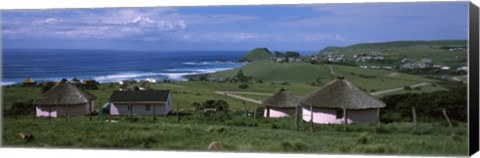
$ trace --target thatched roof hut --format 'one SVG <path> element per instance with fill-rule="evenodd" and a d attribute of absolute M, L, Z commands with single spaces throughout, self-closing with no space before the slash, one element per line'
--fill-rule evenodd
<path fill-rule="evenodd" d="M 63 115 L 66 116 L 81 115 L 90 114 L 94 109 L 94 102 L 93 100 L 97 99 L 95 96 L 69 83 L 65 79 L 57 83 L 57 84 L 37 98 L 33 103 L 36 107 L 36 116 L 51 117 L 55 117 Z"/>
<path fill-rule="evenodd" d="M 379 122 L 379 118 L 380 108 L 386 107 L 386 104 L 380 100 L 363 91 L 352 83 L 342 77 L 338 77 L 338 78 L 326 84 L 300 100 L 299 104 L 302 106 L 303 120 L 308 122 L 313 119 L 314 123 L 330 124 L 331 123 L 335 124 L 356 122 L 373 123 Z"/>
<path fill-rule="evenodd" d="M 356 109 L 382 108 L 387 105 L 380 100 L 363 91 L 355 85 L 342 77 L 338 77 L 338 78 L 330 82 L 308 95 L 303 98 L 299 103 L 303 106 L 308 106 L 312 105 L 314 107 L 337 108 Z"/>
<path fill-rule="evenodd" d="M 31 78 L 28 78 L 24 80 L 23 83 L 36 83 L 36 81 Z"/>
<path fill-rule="evenodd" d="M 298 99 L 294 96 L 290 94 L 284 89 L 282 88 L 272 96 L 268 98 L 263 101 L 262 102 L 263 105 L 270 107 L 289 108 L 294 108 L 296 107 L 298 103 Z"/>
<path fill-rule="evenodd" d="M 37 98 L 33 103 L 35 105 L 73 105 L 84 104 L 96 99 L 97 98 L 93 95 L 87 92 L 82 90 L 75 86 L 70 84 L 66 81 L 61 81 L 63 82 L 58 82 L 56 85 L 46 92 Z"/>
<path fill-rule="evenodd" d="M 31 78 L 28 78 L 24 80 L 22 84 L 24 86 L 36 86 L 37 82 Z"/>
<path fill-rule="evenodd" d="M 272 96 L 264 100 L 262 104 L 266 106 L 264 116 L 267 117 L 283 117 L 291 115 L 295 113 L 295 109 L 298 104 L 298 99 L 294 96 L 290 94 L 284 89 L 282 88 Z"/>

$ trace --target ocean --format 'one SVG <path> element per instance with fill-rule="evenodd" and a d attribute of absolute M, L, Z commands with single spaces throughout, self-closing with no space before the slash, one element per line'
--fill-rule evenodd
<path fill-rule="evenodd" d="M 43 49 L 39 50 L 28 49 L 6 49 L 2 51 L 2 85 L 12 85 L 22 83 L 26 78 L 30 77 L 38 82 L 51 81 L 58 81 L 64 78 L 71 80 L 74 76 L 81 80 L 90 79 L 94 79 L 101 83 L 110 82 L 117 82 L 123 80 L 141 80 L 158 81 L 163 79 L 182 81 L 186 80 L 185 75 L 217 72 L 236 68 L 246 64 L 237 61 L 249 51 L 157 51 L 141 51 L 93 50 L 47 50 Z"/>

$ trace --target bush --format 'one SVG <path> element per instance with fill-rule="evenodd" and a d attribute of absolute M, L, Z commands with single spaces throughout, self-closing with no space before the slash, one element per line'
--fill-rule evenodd
<path fill-rule="evenodd" d="M 288 81 L 283 81 L 285 82 L 280 83 L 280 85 L 288 85 L 286 86 L 290 85 Z"/>
<path fill-rule="evenodd" d="M 11 107 L 7 109 L 7 108 L 4 107 L 3 110 L 4 115 L 26 115 L 31 114 L 35 112 L 35 106 L 32 104 L 33 100 L 31 100 L 26 103 L 16 102 L 13 103 Z"/>
<path fill-rule="evenodd" d="M 238 87 L 238 88 L 243 89 L 247 89 L 249 86 L 246 84 L 240 84 Z"/>
<path fill-rule="evenodd" d="M 41 93 L 44 93 L 49 90 L 54 86 L 54 82 L 45 82 L 47 83 L 42 83 L 41 86 Z"/>

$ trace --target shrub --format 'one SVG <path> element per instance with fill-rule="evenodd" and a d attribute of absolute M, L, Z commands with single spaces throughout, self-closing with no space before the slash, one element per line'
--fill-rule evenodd
<path fill-rule="evenodd" d="M 249 86 L 246 84 L 240 84 L 238 87 L 241 89 L 247 89 Z"/>

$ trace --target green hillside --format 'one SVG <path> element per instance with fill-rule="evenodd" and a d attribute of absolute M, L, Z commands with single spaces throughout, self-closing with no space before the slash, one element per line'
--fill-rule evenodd
<path fill-rule="evenodd" d="M 420 60 L 424 58 L 428 58 L 432 59 L 432 63 L 435 64 L 447 65 L 448 66 L 457 67 L 466 65 L 467 57 L 467 40 L 440 40 L 438 41 L 397 41 L 393 42 L 371 43 L 365 43 L 359 44 L 343 47 L 327 47 L 321 51 L 321 55 L 327 52 L 331 53 L 334 55 L 344 55 L 347 60 L 353 60 L 353 55 L 364 53 L 379 52 L 386 58 L 384 59 L 390 59 L 399 61 L 404 58 L 408 58 L 416 60 Z M 449 48 L 464 48 L 463 50 L 455 51 L 449 51 Z"/>
<path fill-rule="evenodd" d="M 264 60 L 270 60 L 272 56 L 270 51 L 266 48 L 256 48 L 252 50 L 243 57 L 242 58 L 240 61 L 248 61 L 248 62 Z"/>
<path fill-rule="evenodd" d="M 324 84 L 334 79 L 336 77 L 330 71 L 330 66 L 334 74 L 341 76 L 345 76 L 345 78 L 351 81 L 355 84 L 369 91 L 377 91 L 425 82 L 433 83 L 437 81 L 413 75 L 391 71 L 383 70 L 368 70 L 350 66 L 319 64 L 314 65 L 306 63 L 278 63 L 271 61 L 260 61 L 258 62 L 253 62 L 248 64 L 243 67 L 227 71 L 219 72 L 212 74 L 212 77 L 219 78 L 223 78 L 235 76 L 240 69 L 244 72 L 245 75 L 252 77 L 254 81 L 261 80 L 265 82 L 282 82 L 286 81 L 289 82 L 310 84 L 314 82 L 320 81 L 320 85 Z"/>

